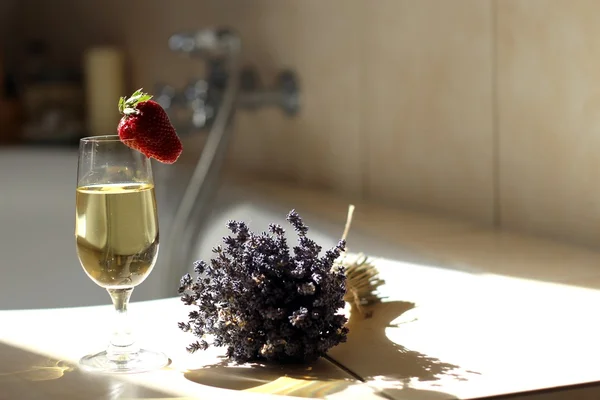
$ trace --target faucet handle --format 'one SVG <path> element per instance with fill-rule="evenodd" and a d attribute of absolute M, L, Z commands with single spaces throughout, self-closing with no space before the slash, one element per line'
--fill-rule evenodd
<path fill-rule="evenodd" d="M 203 128 L 209 124 L 215 113 L 214 108 L 210 101 L 209 84 L 206 80 L 199 79 L 190 81 L 183 91 L 186 103 L 191 110 L 191 122 L 193 127 L 199 129 Z"/>
<path fill-rule="evenodd" d="M 287 115 L 291 116 L 297 114 L 300 108 L 300 91 L 297 76 L 292 70 L 283 70 L 278 76 L 276 83 L 276 89 L 278 89 L 280 93 L 280 105 Z"/>
<path fill-rule="evenodd" d="M 208 96 L 208 92 L 209 86 L 207 81 L 200 79 L 194 79 L 190 81 L 186 85 L 183 90 L 184 96 L 187 102 L 191 102 L 198 99 L 206 99 Z"/>
<path fill-rule="evenodd" d="M 265 90 L 261 88 L 256 71 L 252 68 L 245 68 L 242 72 L 240 81 L 241 87 L 238 104 L 245 109 L 250 110 L 255 110 L 267 106 L 271 107 L 273 106 L 281 108 L 287 116 L 292 116 L 298 113 L 300 109 L 300 93 L 298 81 L 295 73 L 290 70 L 285 70 L 280 73 L 277 78 L 273 88 Z"/>

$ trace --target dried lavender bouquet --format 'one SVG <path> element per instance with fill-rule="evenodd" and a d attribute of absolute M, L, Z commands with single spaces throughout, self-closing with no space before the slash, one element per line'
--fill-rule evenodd
<path fill-rule="evenodd" d="M 325 354 L 329 349 L 346 340 L 348 330 L 346 326 L 347 318 L 339 312 L 345 306 L 346 278 L 344 265 L 336 262 L 345 249 L 345 239 L 321 255 L 322 247 L 307 237 L 308 228 L 293 209 L 287 216 L 287 221 L 291 224 L 298 236 L 298 244 L 290 251 L 283 228 L 276 224 L 271 224 L 268 231 L 258 234 L 251 232 L 244 222 L 229 221 L 228 228 L 233 235 L 223 238 L 224 245 L 213 249 L 215 256 L 210 262 L 198 261 L 193 265 L 197 276 L 194 280 L 188 273 L 181 280 L 179 291 L 183 303 L 196 307 L 189 314 L 189 321 L 179 323 L 180 329 L 193 333 L 199 340 L 188 346 L 188 351 L 192 352 L 209 347 L 206 336 L 212 337 L 212 345 L 219 347 L 226 346 L 228 356 L 236 361 L 267 360 L 282 362 L 310 362 Z"/>

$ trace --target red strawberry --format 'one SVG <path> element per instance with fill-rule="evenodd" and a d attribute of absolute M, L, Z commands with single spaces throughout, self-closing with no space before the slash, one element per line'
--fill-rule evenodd
<path fill-rule="evenodd" d="M 150 100 L 153 96 L 143 93 L 140 88 L 128 99 L 121 97 L 119 104 L 119 110 L 123 115 L 118 126 L 118 134 L 121 140 L 128 146 L 163 163 L 172 164 L 178 159 L 182 151 L 182 144 L 164 109 L 157 102 Z"/>

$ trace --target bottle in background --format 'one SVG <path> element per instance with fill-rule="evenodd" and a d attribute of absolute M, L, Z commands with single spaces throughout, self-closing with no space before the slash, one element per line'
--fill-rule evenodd
<path fill-rule="evenodd" d="M 117 102 L 120 97 L 126 95 L 124 66 L 125 62 L 123 51 L 117 47 L 106 46 L 88 48 L 84 55 L 84 72 L 87 133 L 91 136 L 114 134 L 121 117 L 118 110 Z"/>

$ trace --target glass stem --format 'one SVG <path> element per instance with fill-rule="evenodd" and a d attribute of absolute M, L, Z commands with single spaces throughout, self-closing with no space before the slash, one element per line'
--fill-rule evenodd
<path fill-rule="evenodd" d="M 110 295 L 116 311 L 114 329 L 107 351 L 107 358 L 111 361 L 119 363 L 126 363 L 131 361 L 136 358 L 139 349 L 136 345 L 132 332 L 130 328 L 127 316 L 127 309 L 130 298 L 134 288 L 126 289 L 107 289 Z"/>

